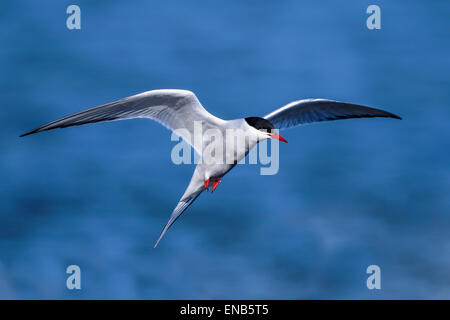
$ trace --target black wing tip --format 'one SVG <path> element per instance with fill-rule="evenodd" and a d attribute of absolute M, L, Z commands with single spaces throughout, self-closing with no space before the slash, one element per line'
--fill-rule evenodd
<path fill-rule="evenodd" d="M 33 134 L 37 132 L 36 130 L 32 130 L 32 131 L 27 132 L 20 135 L 19 137 L 23 137 Z"/>
<path fill-rule="evenodd" d="M 386 111 L 386 115 L 381 116 L 384 117 L 385 117 L 401 120 L 403 120 L 402 117 L 398 116 L 398 115 L 387 112 Z"/>
<path fill-rule="evenodd" d="M 399 116 L 388 111 L 381 109 L 370 107 L 359 105 L 355 105 L 357 106 L 374 110 L 377 112 L 369 114 L 368 117 L 380 117 L 391 118 L 400 120 L 404 120 Z"/>
<path fill-rule="evenodd" d="M 23 137 L 33 134 L 38 133 L 46 130 L 44 128 L 44 130 L 40 128 L 36 128 L 38 129 L 34 129 L 25 133 L 22 134 L 18 137 Z"/>
<path fill-rule="evenodd" d="M 371 108 L 377 111 L 379 112 L 377 113 L 372 113 L 361 117 L 378 117 L 391 118 L 399 120 L 403 120 L 402 117 L 399 116 L 390 112 L 380 109 Z M 369 106 L 364 108 L 370 108 Z M 379 113 L 381 110 L 381 114 Z"/>
<path fill-rule="evenodd" d="M 402 117 L 399 116 L 390 112 L 380 109 L 377 110 L 384 112 L 383 113 L 382 115 L 375 115 L 375 117 L 379 116 L 384 117 L 392 118 L 400 120 L 403 120 Z"/>

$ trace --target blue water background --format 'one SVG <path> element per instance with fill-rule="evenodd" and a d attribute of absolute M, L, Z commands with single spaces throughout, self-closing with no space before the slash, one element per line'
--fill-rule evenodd
<path fill-rule="evenodd" d="M 129 298 L 164 299 L 242 298 L 261 299 L 450 298 L 450 49 L 450 1 L 442 1 L 175 1 L 4 1 L 0 11 L 0 298 L 25 299 Z M 171 149 L 170 132 L 150 120 L 135 120 L 70 128 L 22 138 L 18 135 L 39 125 L 77 111 L 151 89 L 178 88 L 193 90 L 207 110 L 224 119 L 263 115 L 291 101 L 311 97 L 329 98 L 383 108 L 402 116 L 405 120 L 373 119 L 337 121 L 301 127 L 282 132 L 290 144 L 281 146 L 280 171 L 276 176 L 260 176 L 258 165 L 238 166 L 223 181 L 214 195 L 204 193 L 171 229 L 156 250 L 151 247 L 192 175 L 193 165 L 175 166 L 170 160 Z M 73 32 L 66 28 L 66 7 L 78 3 L 82 14 L 82 30 Z M 78 264 L 82 271 L 82 290 L 66 290 L 66 266 Z M 382 30 L 367 30 L 365 9 L 372 3 L 381 6 Z M 382 267 L 382 290 L 366 289 L 366 267 L 373 264 Z"/>

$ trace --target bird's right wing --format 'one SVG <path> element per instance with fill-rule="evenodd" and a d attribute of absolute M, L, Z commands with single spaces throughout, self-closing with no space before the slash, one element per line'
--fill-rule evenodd
<path fill-rule="evenodd" d="M 292 102 L 272 112 L 264 117 L 264 118 L 268 120 L 278 129 L 285 129 L 308 123 L 343 119 L 358 118 L 387 117 L 401 119 L 399 116 L 386 111 L 374 108 L 347 103 L 324 99 L 305 99 Z"/>
<path fill-rule="evenodd" d="M 204 109 L 195 95 L 192 91 L 171 89 L 165 89 L 163 90 L 153 90 L 132 96 L 73 114 L 51 122 L 21 135 L 23 136 L 57 128 L 65 128 L 71 126 L 76 126 L 90 123 L 138 118 L 148 118 L 156 121 L 178 134 L 198 151 L 194 144 L 193 138 L 194 134 L 194 125 L 195 121 L 201 122 L 203 126 L 214 127 L 224 121 L 212 115 Z"/>

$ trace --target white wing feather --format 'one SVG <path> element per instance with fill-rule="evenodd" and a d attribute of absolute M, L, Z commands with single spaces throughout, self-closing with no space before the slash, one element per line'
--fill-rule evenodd
<path fill-rule="evenodd" d="M 156 121 L 173 131 L 177 130 L 177 133 L 198 152 L 200 146 L 195 146 L 193 141 L 195 121 L 201 122 L 203 130 L 213 127 L 217 127 L 225 121 L 214 116 L 205 110 L 195 95 L 192 91 L 171 89 L 165 89 L 163 90 L 154 90 L 145 92 L 73 114 L 51 122 L 28 132 L 20 136 L 24 136 L 57 128 L 63 128 L 97 122 L 123 120 L 137 118 L 148 118 Z"/>

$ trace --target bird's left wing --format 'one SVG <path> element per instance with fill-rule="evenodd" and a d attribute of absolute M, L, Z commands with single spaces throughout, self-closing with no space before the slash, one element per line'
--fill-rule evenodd
<path fill-rule="evenodd" d="M 86 110 L 73 114 L 51 122 L 21 135 L 21 137 L 27 135 L 57 128 L 63 128 L 91 123 L 139 118 L 148 118 L 156 121 L 178 134 L 198 151 L 199 148 L 194 145 L 194 124 L 196 120 L 203 125 L 201 126 L 214 127 L 225 121 L 212 115 L 203 108 L 195 94 L 188 90 L 168 89 L 153 90 L 142 93 Z"/>
<path fill-rule="evenodd" d="M 333 120 L 356 118 L 388 117 L 392 118 L 401 119 L 400 117 L 389 112 L 374 108 L 324 99 L 305 99 L 292 102 L 263 117 L 268 120 L 278 129 L 285 129 L 308 123 Z"/>

